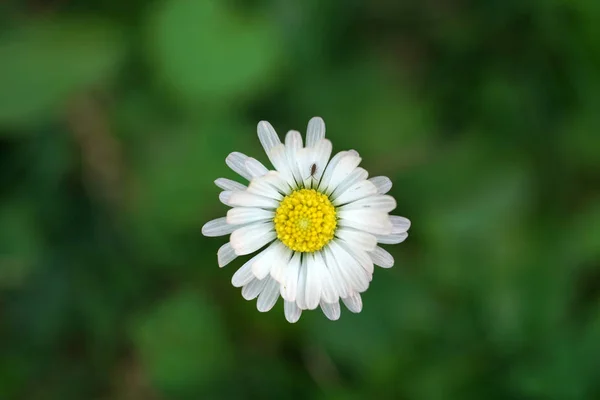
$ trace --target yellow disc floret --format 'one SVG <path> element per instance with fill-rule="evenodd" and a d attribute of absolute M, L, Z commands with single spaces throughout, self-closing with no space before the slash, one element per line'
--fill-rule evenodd
<path fill-rule="evenodd" d="M 277 209 L 274 220 L 275 229 L 279 240 L 292 250 L 299 252 L 314 252 L 320 250 L 333 238 L 337 223 L 335 209 L 326 195 L 320 193 L 313 189 L 301 189 L 294 192 L 284 198 Z"/>

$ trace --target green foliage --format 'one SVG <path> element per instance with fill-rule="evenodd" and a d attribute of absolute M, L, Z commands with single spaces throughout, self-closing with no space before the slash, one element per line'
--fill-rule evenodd
<path fill-rule="evenodd" d="M 27 125 L 49 118 L 53 114 L 64 110 L 69 96 L 108 77 L 115 68 L 122 53 L 122 42 L 114 27 L 104 23 L 82 20 L 66 21 L 43 21 L 31 22 L 7 32 L 0 36 L 0 98 L 0 125 L 17 126 Z"/>
<path fill-rule="evenodd" d="M 600 8 L 597 1 L 495 2 L 344 1 L 234 0 L 159 0 L 155 1 L 73 0 L 67 2 L 11 1 L 0 3 L 0 374 L 0 399 L 62 400 L 79 399 L 214 399 L 276 398 L 464 400 L 499 399 L 587 400 L 600 398 L 600 194 L 597 183 L 600 179 Z M 216 252 L 224 241 L 201 236 L 202 224 L 225 213 L 213 181 L 219 177 L 236 178 L 223 161 L 229 152 L 239 151 L 268 163 L 254 132 L 257 121 L 270 120 L 282 137 L 289 129 L 304 131 L 309 117 L 322 115 L 335 150 L 357 149 L 369 174 L 390 176 L 398 214 L 412 219 L 412 227 L 406 243 L 387 247 L 397 261 L 393 269 L 377 269 L 359 315 L 343 309 L 340 321 L 330 322 L 319 312 L 305 312 L 296 325 L 285 322 L 281 302 L 269 313 L 260 313 L 229 284 L 232 274 L 247 258 L 241 257 L 222 270 L 217 267 Z"/>

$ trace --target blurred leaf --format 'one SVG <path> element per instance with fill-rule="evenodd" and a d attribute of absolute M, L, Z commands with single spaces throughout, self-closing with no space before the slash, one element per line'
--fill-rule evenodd
<path fill-rule="evenodd" d="M 21 284 L 29 274 L 37 261 L 39 260 L 42 244 L 39 234 L 39 228 L 36 222 L 33 211 L 27 202 L 19 201 L 15 201 L 11 203 L 3 204 L 0 208 L 0 288 L 17 286 Z"/>
<path fill-rule="evenodd" d="M 173 128 L 166 134 L 152 137 L 148 136 L 143 146 L 137 149 L 138 155 L 135 167 L 135 181 L 132 187 L 131 211 L 136 231 L 141 244 L 152 257 L 161 254 L 171 263 L 175 260 L 185 256 L 186 252 L 174 252 L 181 240 L 175 236 L 189 230 L 195 231 L 200 239 L 201 226 L 207 221 L 225 213 L 225 207 L 218 200 L 219 189 L 214 185 L 214 180 L 231 173 L 225 164 L 225 158 L 230 152 L 238 150 L 252 152 L 246 138 L 254 137 L 255 127 L 236 124 L 218 118 L 212 121 Z"/>
<path fill-rule="evenodd" d="M 240 96 L 246 96 L 267 83 L 278 59 L 278 48 L 277 33 L 269 20 L 261 18 L 242 18 L 226 8 L 225 2 L 212 0 L 195 1 L 187 0 L 164 0 L 154 9 L 149 22 L 149 51 L 156 66 L 159 78 L 179 99 L 192 106 L 202 103 L 206 105 L 217 105 L 236 100 Z"/>
<path fill-rule="evenodd" d="M 122 54 L 122 42 L 114 27 L 107 24 L 93 21 L 66 21 L 42 21 L 32 22 L 15 30 L 4 32 L 0 39 L 0 110 L 0 125 L 14 126 L 18 127 L 35 123 L 47 118 L 64 107 L 69 95 L 90 85 L 101 82 L 113 72 Z"/>
<path fill-rule="evenodd" d="M 178 293 L 158 304 L 153 310 L 138 318 L 133 329 L 133 339 L 145 369 L 156 386 L 169 394 L 180 395 L 199 390 L 221 376 L 230 365 L 230 346 L 215 310 L 203 297 L 188 291 Z"/>

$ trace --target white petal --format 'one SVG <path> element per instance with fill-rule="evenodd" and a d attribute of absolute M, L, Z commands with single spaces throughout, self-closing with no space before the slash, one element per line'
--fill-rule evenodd
<path fill-rule="evenodd" d="M 225 266 L 235 259 L 237 256 L 234 251 L 230 243 L 228 242 L 219 248 L 218 253 L 217 251 L 218 263 L 219 267 L 221 268 Z"/>
<path fill-rule="evenodd" d="M 247 192 L 253 194 L 270 198 L 279 201 L 283 199 L 283 197 L 279 191 L 274 187 L 270 184 L 268 179 L 264 179 L 267 175 L 263 176 L 265 177 L 253 179 L 248 187 Z"/>
<path fill-rule="evenodd" d="M 342 156 L 332 172 L 331 178 L 325 191 L 326 194 L 330 194 L 336 189 L 338 185 L 346 179 L 354 170 L 360 163 L 361 159 L 359 156 L 354 154 L 348 151 L 344 156 Z"/>
<path fill-rule="evenodd" d="M 383 212 L 388 213 L 396 208 L 396 203 L 395 199 L 391 196 L 387 195 L 374 195 L 350 203 L 340 207 L 340 210 L 374 210 Z"/>
<path fill-rule="evenodd" d="M 236 207 L 228 210 L 226 220 L 228 224 L 238 225 L 245 224 L 262 221 L 272 220 L 275 214 L 274 212 L 258 208 L 240 207 Z"/>
<path fill-rule="evenodd" d="M 314 154 L 314 159 L 313 161 L 316 166 L 315 171 L 314 177 L 317 182 L 320 181 L 328 162 L 331 155 L 332 149 L 332 142 L 326 139 L 322 139 L 317 141 L 313 148 Z"/>
<path fill-rule="evenodd" d="M 263 279 L 268 276 L 274 263 L 277 262 L 282 262 L 283 253 L 282 253 L 284 245 L 279 240 L 275 241 L 264 251 L 262 256 L 253 263 L 252 270 L 253 274 L 259 279 Z"/>
<path fill-rule="evenodd" d="M 390 220 L 392 224 L 392 234 L 402 233 L 408 231 L 411 225 L 411 222 L 407 218 L 399 216 L 389 216 Z"/>
<path fill-rule="evenodd" d="M 358 167 L 342 182 L 338 186 L 332 193 L 330 197 L 333 201 L 347 190 L 358 182 L 366 180 L 368 176 L 368 172 L 365 169 Z"/>
<path fill-rule="evenodd" d="M 358 200 L 371 197 L 377 193 L 377 190 L 374 184 L 367 180 L 363 180 L 355 184 L 349 188 L 333 201 L 333 205 L 337 206 L 348 203 L 357 201 Z"/>
<path fill-rule="evenodd" d="M 237 255 L 244 255 L 249 254 L 259 249 L 276 238 L 276 234 L 273 229 L 273 225 L 271 222 L 262 224 L 258 223 L 243 227 L 236 230 L 230 235 L 230 242 Z"/>
<path fill-rule="evenodd" d="M 294 323 L 298 321 L 301 315 L 302 311 L 296 304 L 295 302 L 286 300 L 285 302 L 284 300 L 284 313 L 287 321 L 291 323 Z"/>
<path fill-rule="evenodd" d="M 339 219 L 338 224 L 341 227 L 348 227 L 368 232 L 373 234 L 386 235 L 391 233 L 392 225 L 386 213 L 376 211 L 364 210 L 340 210 L 336 213 Z"/>
<path fill-rule="evenodd" d="M 326 139 L 322 139 L 315 144 L 314 147 L 307 147 L 299 151 L 297 158 L 301 176 L 305 186 L 310 187 L 314 185 L 315 187 L 323 175 L 331 154 L 332 146 L 331 142 Z"/>
<path fill-rule="evenodd" d="M 266 174 L 269 170 L 260 162 L 254 158 L 248 157 L 245 161 L 244 165 L 245 165 L 247 171 L 250 177 L 249 180 L 261 177 Z"/>
<path fill-rule="evenodd" d="M 257 301 L 257 308 L 259 312 L 266 312 L 272 309 L 279 297 L 280 288 L 279 283 L 269 277 L 265 278 L 267 282 L 264 288 L 260 294 Z"/>
<path fill-rule="evenodd" d="M 341 298 L 344 303 L 344 304 L 348 309 L 350 311 L 354 313 L 360 313 L 362 309 L 362 299 L 359 293 L 354 293 L 349 296 L 345 298 Z"/>
<path fill-rule="evenodd" d="M 320 273 L 321 287 L 321 300 L 329 303 L 333 303 L 338 301 L 339 295 L 328 267 L 325 261 L 323 252 L 314 253 L 315 262 L 319 267 L 318 269 Z"/>
<path fill-rule="evenodd" d="M 368 289 L 370 280 L 370 276 L 355 258 L 351 255 L 334 240 L 330 242 L 330 247 L 343 275 L 347 285 L 351 292 L 362 292 Z"/>
<path fill-rule="evenodd" d="M 323 253 L 325 257 L 326 264 L 331 276 L 333 285 L 340 297 L 346 297 L 350 291 L 345 276 L 342 272 L 340 267 L 336 260 L 332 250 L 329 245 L 324 248 Z"/>
<path fill-rule="evenodd" d="M 341 312 L 339 302 L 329 303 L 327 303 L 321 300 L 320 305 L 322 310 L 326 317 L 330 320 L 334 321 L 339 319 L 341 314 Z"/>
<path fill-rule="evenodd" d="M 270 157 L 271 162 L 275 168 L 281 175 L 284 180 L 290 184 L 294 184 L 292 173 L 289 166 L 285 146 L 281 144 L 272 149 Z"/>
<path fill-rule="evenodd" d="M 253 257 L 249 260 L 240 268 L 236 271 L 232 277 L 232 285 L 235 287 L 242 287 L 250 282 L 256 278 L 252 272 L 252 265 L 263 253 L 261 252 Z"/>
<path fill-rule="evenodd" d="M 234 206 L 245 207 L 255 207 L 276 209 L 279 205 L 279 202 L 273 199 L 244 191 L 242 192 L 221 192 L 224 193 L 230 193 L 228 199 L 228 205 Z"/>
<path fill-rule="evenodd" d="M 289 263 L 292 256 L 293 251 L 284 245 L 282 245 L 280 252 L 279 257 L 273 261 L 272 266 L 270 272 L 271 277 L 280 283 L 283 282 L 284 276 Z"/>
<path fill-rule="evenodd" d="M 375 236 L 366 232 L 342 227 L 340 227 L 335 231 L 335 236 L 349 243 L 352 248 L 355 247 L 362 249 L 366 251 L 370 251 L 374 250 L 377 245 L 377 240 Z"/>
<path fill-rule="evenodd" d="M 217 178 L 219 179 L 215 180 L 215 184 L 220 188 L 226 191 L 242 191 L 246 189 L 246 186 L 238 182 L 225 178 Z"/>
<path fill-rule="evenodd" d="M 377 188 L 379 194 L 385 194 L 389 192 L 391 190 L 392 186 L 392 182 L 388 177 L 382 176 L 376 176 L 378 177 L 373 177 L 369 179 Z"/>
<path fill-rule="evenodd" d="M 242 288 L 242 296 L 247 300 L 251 300 L 257 297 L 262 291 L 267 283 L 266 279 L 262 280 L 254 279 L 251 281 Z"/>
<path fill-rule="evenodd" d="M 306 292 L 307 268 L 307 257 L 302 257 L 300 266 L 299 271 L 298 284 L 296 294 L 296 303 L 300 309 L 307 309 L 306 298 L 305 292 Z"/>
<path fill-rule="evenodd" d="M 211 237 L 215 237 L 227 235 L 233 232 L 234 230 L 239 228 L 239 226 L 228 224 L 225 217 L 221 217 L 216 219 L 215 219 L 208 222 L 203 226 L 201 231 L 204 236 Z"/>
<path fill-rule="evenodd" d="M 281 283 L 281 294 L 284 299 L 288 301 L 295 302 L 298 284 L 299 277 L 300 261 L 301 258 L 300 253 L 294 253 L 285 270 L 283 280 Z"/>
<path fill-rule="evenodd" d="M 315 261 L 314 254 L 309 253 L 304 255 L 307 259 L 306 287 L 305 292 L 306 303 L 307 309 L 315 309 L 319 304 L 321 296 L 321 269 L 323 265 Z"/>
<path fill-rule="evenodd" d="M 232 206 L 230 203 L 230 201 L 231 195 L 235 192 L 231 191 L 223 191 L 219 193 L 219 200 L 224 204 L 228 206 Z"/>
<path fill-rule="evenodd" d="M 334 171 L 339 162 L 349 152 L 345 151 L 341 151 L 333 156 L 325 169 L 324 173 L 319 184 L 318 190 L 323 193 L 328 186 Z"/>
<path fill-rule="evenodd" d="M 401 233 L 385 235 L 376 235 L 378 242 L 378 243 L 387 244 L 397 244 L 402 242 L 408 237 L 408 233 L 404 232 Z"/>
<path fill-rule="evenodd" d="M 369 252 L 369 257 L 370 256 L 374 264 L 379 266 L 383 268 L 391 268 L 394 264 L 394 259 L 392 255 L 384 249 L 378 246 L 377 246 L 373 252 Z"/>
<path fill-rule="evenodd" d="M 269 156 L 272 148 L 282 143 L 281 142 L 274 128 L 269 122 L 265 121 L 260 121 L 257 126 L 257 132 L 260 142 L 264 149 L 266 154 Z"/>
<path fill-rule="evenodd" d="M 307 138 L 306 142 L 307 147 L 312 147 L 318 141 L 324 138 L 326 129 L 325 124 L 322 118 L 318 117 L 314 117 L 310 119 L 307 128 Z"/>
<path fill-rule="evenodd" d="M 352 246 L 347 242 L 338 239 L 339 243 L 352 257 L 358 261 L 361 266 L 367 273 L 369 277 L 369 280 L 371 280 L 374 269 L 374 265 L 370 257 L 365 250 Z"/>
<path fill-rule="evenodd" d="M 253 177 L 248 171 L 246 167 L 245 163 L 248 158 L 246 155 L 239 152 L 231 152 L 226 158 L 226 164 L 235 172 L 249 181 Z"/>
<path fill-rule="evenodd" d="M 295 187 L 295 181 L 289 182 L 281 176 L 280 172 L 276 171 L 270 171 L 260 179 L 263 180 L 275 188 L 279 192 L 287 195 L 292 192 L 292 187 Z"/>
<path fill-rule="evenodd" d="M 298 166 L 297 153 L 301 150 L 303 146 L 302 137 L 299 132 L 291 130 L 287 133 L 285 141 L 286 155 L 288 159 L 288 164 L 293 175 L 295 183 L 299 183 L 302 182 L 300 171 Z"/>

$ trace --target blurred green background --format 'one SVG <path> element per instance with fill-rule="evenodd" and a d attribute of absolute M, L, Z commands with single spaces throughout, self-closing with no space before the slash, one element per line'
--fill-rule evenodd
<path fill-rule="evenodd" d="M 313 398 L 320 399 L 600 399 L 600 2 L 593 0 L 500 1 L 450 0 L 301 0 L 3 0 L 0 9 L 0 399 L 64 400 Z M 266 161 L 256 137 L 256 122 L 266 118 L 283 135 L 289 128 L 304 131 L 310 116 L 323 116 L 335 151 L 356 148 L 370 174 L 391 176 L 398 205 L 396 212 L 413 220 L 408 241 L 389 249 L 397 260 L 393 270 L 377 270 L 360 315 L 343 310 L 341 320 L 331 323 L 319 312 L 306 312 L 295 326 L 285 322 L 281 301 L 270 313 L 261 314 L 229 282 L 241 259 L 220 271 L 215 253 L 224 240 L 204 238 L 199 231 L 204 222 L 224 214 L 213 179 L 233 176 L 223 162 L 229 151 L 240 151 Z"/>

